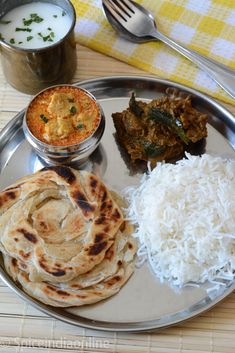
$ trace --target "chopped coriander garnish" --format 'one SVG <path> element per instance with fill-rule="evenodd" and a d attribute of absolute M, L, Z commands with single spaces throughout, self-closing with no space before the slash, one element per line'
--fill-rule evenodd
<path fill-rule="evenodd" d="M 40 117 L 43 122 L 46 123 L 49 121 L 47 117 L 43 114 L 41 114 Z"/>
<path fill-rule="evenodd" d="M 47 29 L 50 31 L 52 31 L 52 28 L 48 27 Z"/>
<path fill-rule="evenodd" d="M 84 128 L 84 124 L 79 124 L 75 127 L 78 129 L 80 129 Z"/>
<path fill-rule="evenodd" d="M 42 38 L 44 42 L 46 41 L 53 42 L 53 38 L 54 34 L 52 31 L 49 35 L 46 36 L 43 36 L 41 32 L 39 32 L 38 35 Z M 50 34 L 53 33 L 53 35 Z"/>
<path fill-rule="evenodd" d="M 75 114 L 77 111 L 76 107 L 74 106 L 73 105 L 70 109 L 70 113 Z"/>
<path fill-rule="evenodd" d="M 35 13 L 31 14 L 30 15 L 30 19 L 27 19 L 23 18 L 23 22 L 25 26 L 28 26 L 32 24 L 32 22 L 39 23 L 43 21 L 43 18 L 42 18 Z"/>
<path fill-rule="evenodd" d="M 15 44 L 15 39 L 13 38 L 11 38 L 10 41 L 11 44 Z"/>
<path fill-rule="evenodd" d="M 62 13 L 62 16 L 65 16 L 66 14 L 66 12 L 64 10 Z"/>
<path fill-rule="evenodd" d="M 33 30 L 29 28 L 22 28 L 16 27 L 15 30 L 17 33 L 19 31 L 30 32 Z"/>
<path fill-rule="evenodd" d="M 0 20 L 0 24 L 8 24 L 12 22 L 13 21 L 7 20 Z"/>
<path fill-rule="evenodd" d="M 59 17 L 57 15 L 53 15 L 54 19 L 55 18 Z"/>
<path fill-rule="evenodd" d="M 24 42 L 21 41 L 19 42 L 18 43 L 18 44 L 22 44 Z"/>
<path fill-rule="evenodd" d="M 28 26 L 32 24 L 33 20 L 31 19 L 28 20 L 24 19 L 23 18 L 23 22 L 24 26 Z"/>
<path fill-rule="evenodd" d="M 42 22 L 43 20 L 43 18 L 42 18 L 37 15 L 34 17 L 33 18 L 33 22 L 38 23 Z"/>
<path fill-rule="evenodd" d="M 53 32 L 50 33 L 51 38 L 54 38 L 55 37 L 55 33 Z"/>
<path fill-rule="evenodd" d="M 27 41 L 29 41 L 33 39 L 33 36 L 28 36 L 27 39 Z"/>

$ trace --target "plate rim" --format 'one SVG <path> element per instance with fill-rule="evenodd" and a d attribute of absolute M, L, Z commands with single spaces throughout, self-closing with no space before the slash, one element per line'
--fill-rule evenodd
<path fill-rule="evenodd" d="M 197 316 L 209 310 L 223 300 L 235 290 L 235 282 L 228 287 L 223 294 L 218 296 L 215 300 L 212 300 L 204 306 L 187 314 L 181 318 L 179 317 L 164 324 L 158 324 L 159 319 L 155 319 L 146 321 L 130 322 L 123 323 L 119 322 L 98 321 L 80 316 L 76 316 L 77 319 L 69 317 L 74 315 L 68 312 L 68 316 L 63 315 L 57 311 L 57 308 L 52 307 L 38 301 L 30 296 L 20 288 L 16 284 L 5 271 L 1 265 L 0 268 L 0 279 L 22 299 L 33 306 L 40 311 L 61 321 L 77 326 L 79 326 L 90 329 L 95 329 L 100 331 L 119 332 L 146 332 L 154 331 L 184 322 Z M 224 114 L 225 114 L 231 124 L 235 125 L 235 117 L 229 110 L 209 96 L 185 85 L 172 81 L 145 75 L 116 75 L 112 76 L 104 76 L 85 80 L 73 83 L 73 85 L 84 87 L 88 85 L 94 85 L 102 81 L 108 82 L 125 80 L 125 81 L 134 80 L 142 81 L 150 83 L 162 84 L 172 86 L 201 98 Z M 22 119 L 25 111 L 25 107 L 13 117 L 0 132 L 0 150 L 2 146 L 4 138 L 10 131 L 15 123 L 18 123 L 14 130 L 22 128 L 20 122 Z M 185 310 L 177 311 L 173 316 L 176 316 Z"/>

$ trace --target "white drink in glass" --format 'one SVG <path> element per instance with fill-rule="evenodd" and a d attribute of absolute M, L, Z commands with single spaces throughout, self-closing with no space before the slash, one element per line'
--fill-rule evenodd
<path fill-rule="evenodd" d="M 72 22 L 72 20 L 68 13 L 61 8 L 51 3 L 37 2 L 32 2 L 15 8 L 10 11 L 0 19 L 0 38 L 8 43 L 23 49 L 37 49 L 50 46 L 64 37 L 70 29 Z"/>

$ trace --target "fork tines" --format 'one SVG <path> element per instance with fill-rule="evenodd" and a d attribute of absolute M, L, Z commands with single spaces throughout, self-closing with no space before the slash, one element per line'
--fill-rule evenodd
<path fill-rule="evenodd" d="M 129 16 L 129 19 L 133 13 L 135 13 L 132 3 L 128 0 L 103 0 L 103 5 L 107 7 L 107 8 L 117 21 L 122 21 L 122 20 L 126 22 Z"/>

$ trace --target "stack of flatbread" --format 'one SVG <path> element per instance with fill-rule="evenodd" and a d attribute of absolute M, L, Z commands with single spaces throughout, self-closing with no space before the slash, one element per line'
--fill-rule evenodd
<path fill-rule="evenodd" d="M 49 167 L 22 179 L 0 193 L 0 249 L 3 254 L 5 267 L 10 276 L 31 296 L 49 305 L 65 307 L 70 306 L 77 306 L 94 303 L 111 296 L 118 292 L 134 271 L 134 259 L 136 251 L 136 244 L 131 235 L 133 229 L 124 219 L 119 198 L 108 190 L 98 177 L 85 171 L 77 171 L 67 167 Z"/>

